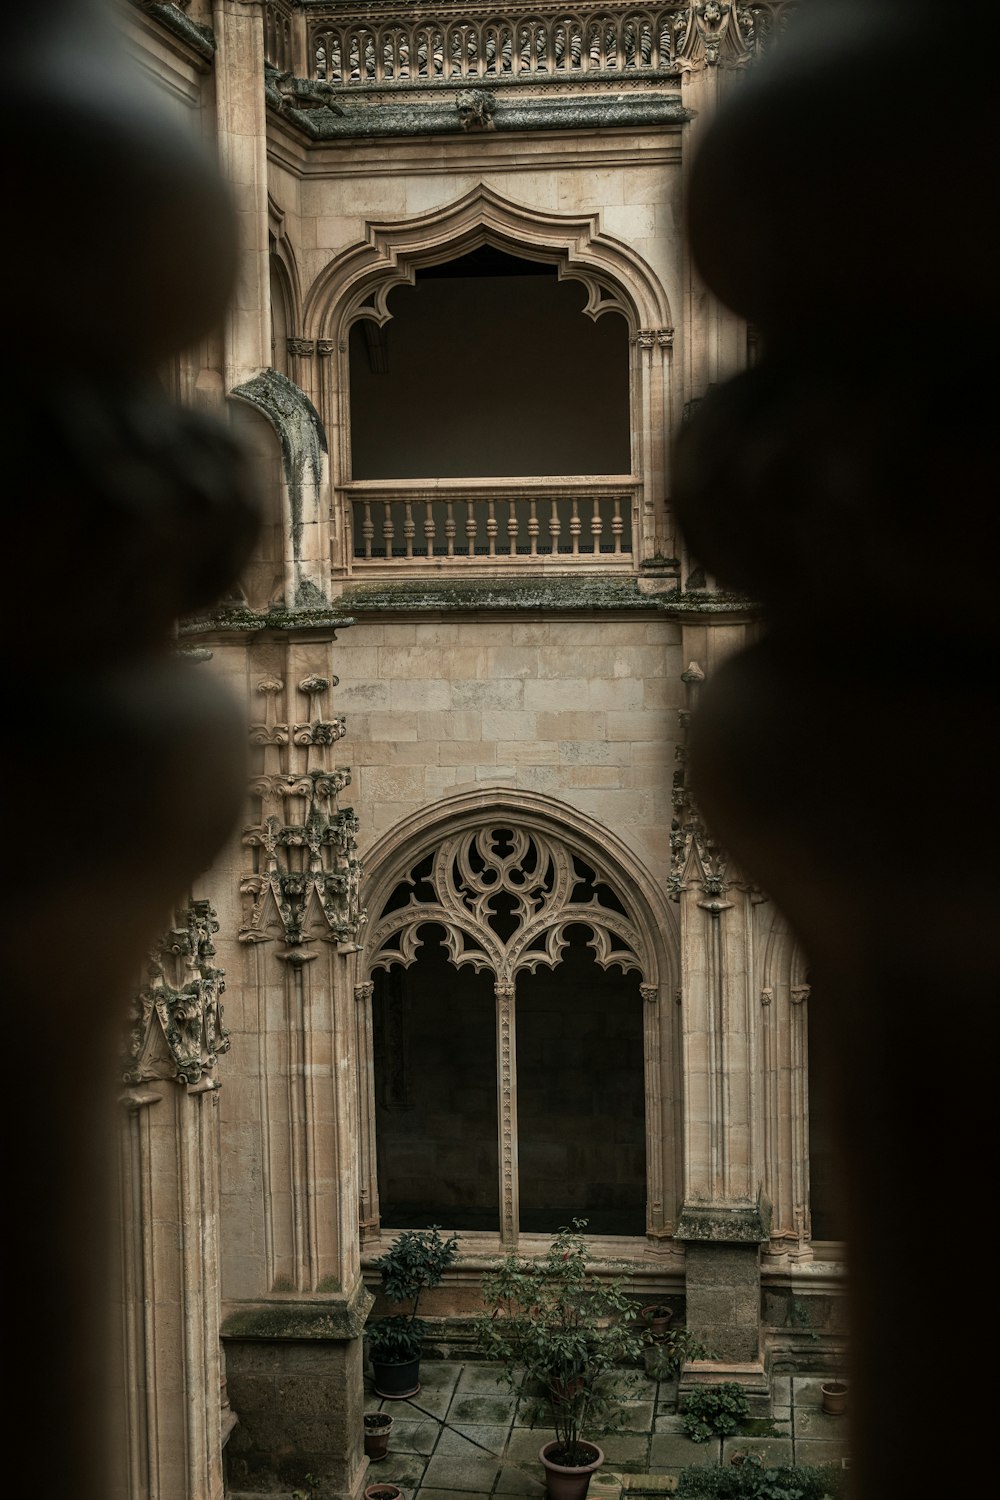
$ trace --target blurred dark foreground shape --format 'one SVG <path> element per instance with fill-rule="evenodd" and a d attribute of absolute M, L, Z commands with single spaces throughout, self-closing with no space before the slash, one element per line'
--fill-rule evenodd
<path fill-rule="evenodd" d="M 210 162 L 144 94 L 101 10 L 88 0 L 50 0 L 43 6 L 16 6 L 5 18 L 3 111 L 18 247 L 7 307 L 10 359 L 4 399 L 7 467 L 7 706 L 3 780 L 7 793 L 3 958 L 9 1039 L 16 1044 L 8 1069 L 8 1290 L 15 1313 L 7 1332 L 10 1383 L 7 1422 L 19 1455 L 8 1458 L 8 1480 L 82 1500 L 105 1497 L 103 1364 L 108 1310 L 104 1231 L 108 1174 L 114 1161 L 104 1115 L 131 982 L 174 900 L 214 855 L 240 807 L 245 734 L 239 710 L 173 652 L 172 623 L 183 611 L 213 602 L 236 575 L 256 532 L 256 507 L 241 457 L 221 422 L 170 404 L 154 376 L 159 365 L 219 321 L 234 280 L 235 242 L 230 210 Z"/>
<path fill-rule="evenodd" d="M 991 1271 L 977 1289 L 937 1274 L 933 1248 L 978 1265 L 992 1235 L 984 1192 L 992 1177 L 994 1037 L 1000 984 L 997 857 L 998 631 L 994 570 L 998 538 L 996 423 L 984 413 L 997 336 L 997 93 L 989 48 L 979 45 L 996 11 L 979 3 L 944 10 L 918 0 L 838 4 L 805 4 L 784 48 L 735 94 L 707 131 L 691 175 L 690 228 L 694 256 L 711 289 L 758 326 L 765 357 L 706 398 L 678 445 L 677 505 L 691 548 L 722 583 L 761 600 L 768 628 L 756 646 L 729 661 L 706 689 L 692 726 L 691 767 L 696 796 L 715 833 L 785 909 L 810 957 L 810 978 L 830 1001 L 814 1013 L 837 1067 L 851 1274 L 852 1434 L 856 1496 L 876 1500 L 937 1490 L 972 1496 L 987 1493 L 986 1462 L 971 1435 L 989 1431 L 994 1358 Z"/>

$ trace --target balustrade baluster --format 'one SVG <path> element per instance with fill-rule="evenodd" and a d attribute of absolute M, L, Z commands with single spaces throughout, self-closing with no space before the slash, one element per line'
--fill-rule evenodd
<path fill-rule="evenodd" d="M 549 503 L 551 508 L 549 522 L 550 553 L 558 556 L 559 548 L 559 539 L 561 531 L 561 524 L 558 509 L 558 501 L 554 499 Z"/>
<path fill-rule="evenodd" d="M 375 528 L 371 511 L 371 502 L 367 499 L 362 501 L 362 532 L 364 556 L 367 561 L 372 561 L 374 532 Z"/>
<path fill-rule="evenodd" d="M 444 528 L 446 541 L 446 554 L 448 558 L 455 558 L 455 548 L 456 524 L 454 512 L 454 500 L 449 496 L 445 502 L 446 511 Z"/>
<path fill-rule="evenodd" d="M 488 541 L 488 555 L 491 559 L 496 557 L 496 541 L 498 529 L 498 523 L 495 513 L 495 500 L 491 498 L 487 501 L 488 509 L 488 514 L 486 526 Z"/>
<path fill-rule="evenodd" d="M 540 526 L 537 516 L 537 502 L 535 498 L 531 498 L 529 502 L 529 516 L 527 528 L 529 540 L 529 555 L 533 557 L 538 556 L 538 538 Z"/>
<path fill-rule="evenodd" d="M 592 516 L 590 522 L 590 528 L 593 539 L 592 551 L 595 556 L 600 555 L 600 546 L 603 523 L 600 511 L 600 497 L 594 496 L 592 504 Z"/>
<path fill-rule="evenodd" d="M 571 537 L 571 553 L 574 557 L 579 556 L 580 550 L 579 546 L 582 523 L 578 511 L 578 499 L 573 498 L 571 504 L 571 517 L 569 525 Z"/>
<path fill-rule="evenodd" d="M 425 540 L 425 554 L 428 559 L 433 558 L 436 529 L 433 512 L 433 501 L 428 499 L 424 501 L 425 511 L 425 517 L 423 525 L 423 529 Z"/>
<path fill-rule="evenodd" d="M 414 554 L 414 538 L 416 529 L 412 509 L 412 502 L 409 498 L 404 503 L 404 524 L 403 528 L 405 547 L 405 555 L 407 560 L 413 560 Z"/>
<path fill-rule="evenodd" d="M 519 525 L 516 513 L 516 503 L 514 499 L 508 499 L 508 517 L 506 525 L 508 537 L 508 556 L 514 559 L 517 555 L 517 540 Z"/>
<path fill-rule="evenodd" d="M 382 502 L 383 508 L 383 522 L 382 527 L 384 554 L 387 560 L 391 559 L 393 555 L 394 525 L 392 515 L 391 501 L 386 500 Z"/>
<path fill-rule="evenodd" d="M 622 501 L 621 497 L 614 497 L 613 503 L 614 511 L 611 528 L 613 534 L 615 555 L 620 555 L 622 550 L 622 537 L 624 526 L 624 522 L 621 512 Z"/>
<path fill-rule="evenodd" d="M 477 526 L 473 500 L 468 498 L 465 502 L 466 508 L 465 530 L 467 541 L 467 554 L 469 558 L 474 558 L 476 554 Z"/>

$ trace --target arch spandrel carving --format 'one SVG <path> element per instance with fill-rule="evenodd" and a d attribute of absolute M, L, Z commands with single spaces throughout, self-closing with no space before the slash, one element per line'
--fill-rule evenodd
<path fill-rule="evenodd" d="M 307 293 L 302 317 L 306 335 L 343 341 L 352 322 L 363 316 L 384 324 L 391 317 L 386 302 L 394 287 L 413 284 L 418 267 L 453 259 L 486 243 L 523 258 L 557 264 L 559 277 L 582 281 L 589 295 L 584 311 L 594 319 L 611 310 L 623 314 L 633 335 L 643 328 L 672 328 L 673 320 L 665 291 L 649 265 L 630 246 L 601 230 L 598 214 L 570 215 L 550 213 L 509 199 L 482 183 L 453 203 L 407 219 L 369 223 L 366 241 L 350 247 L 332 260 Z"/>

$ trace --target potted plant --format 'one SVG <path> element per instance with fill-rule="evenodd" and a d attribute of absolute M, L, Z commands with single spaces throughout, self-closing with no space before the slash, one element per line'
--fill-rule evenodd
<path fill-rule="evenodd" d="M 385 1297 L 391 1304 L 411 1303 L 410 1312 L 377 1319 L 367 1329 L 374 1376 L 374 1387 L 377 1394 L 388 1399 L 403 1399 L 419 1392 L 419 1360 L 426 1326 L 416 1315 L 422 1290 L 440 1285 L 445 1270 L 457 1258 L 457 1235 L 443 1240 L 437 1225 L 425 1230 L 403 1231 L 392 1246 L 374 1265 L 379 1272 Z"/>
<path fill-rule="evenodd" d="M 641 1315 L 647 1326 L 653 1338 L 657 1340 L 663 1337 L 673 1316 L 673 1309 L 666 1303 L 654 1303 L 641 1308 Z"/>
<path fill-rule="evenodd" d="M 401 1488 L 392 1483 L 376 1483 L 365 1488 L 363 1495 L 365 1500 L 402 1500 L 403 1492 Z"/>
<path fill-rule="evenodd" d="M 629 1379 L 621 1367 L 640 1358 L 645 1338 L 634 1326 L 639 1310 L 626 1294 L 626 1276 L 602 1280 L 587 1270 L 587 1250 L 583 1235 L 587 1220 L 574 1219 L 572 1227 L 561 1229 L 543 1257 L 533 1260 L 510 1253 L 496 1271 L 483 1277 L 483 1293 L 488 1312 L 475 1324 L 482 1353 L 503 1362 L 505 1375 L 514 1390 L 522 1394 L 524 1379 L 533 1380 L 546 1399 L 556 1438 L 542 1445 L 539 1456 L 546 1471 L 547 1491 L 552 1500 L 581 1500 L 604 1456 L 598 1444 L 582 1435 L 599 1423 L 605 1424 L 618 1405 L 621 1391 Z"/>
<path fill-rule="evenodd" d="M 389 1438 L 393 1423 L 392 1415 L 387 1412 L 378 1411 L 365 1413 L 363 1419 L 365 1452 L 371 1462 L 378 1462 L 387 1456 Z"/>
<path fill-rule="evenodd" d="M 836 1376 L 821 1384 L 821 1410 L 828 1415 L 842 1415 L 846 1410 L 848 1395 L 848 1384 L 843 1378 Z"/>

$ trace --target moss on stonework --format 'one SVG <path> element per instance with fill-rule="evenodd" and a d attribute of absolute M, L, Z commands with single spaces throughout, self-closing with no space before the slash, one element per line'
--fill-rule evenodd
<path fill-rule="evenodd" d="M 223 1321 L 221 1332 L 224 1338 L 275 1340 L 345 1340 L 360 1336 L 367 1316 L 374 1303 L 374 1297 L 362 1286 L 351 1299 L 333 1298 L 327 1300 L 256 1303 L 230 1313 Z"/>
<path fill-rule="evenodd" d="M 208 616 L 191 617 L 179 623 L 178 632 L 180 636 L 194 636 L 222 631 L 231 632 L 286 631 L 319 628 L 344 629 L 355 623 L 352 617 L 335 613 L 330 605 L 322 608 L 280 609 L 259 612 L 246 607 L 221 607 Z"/>
<path fill-rule="evenodd" d="M 382 584 L 349 585 L 331 606 L 255 611 L 246 606 L 223 605 L 209 615 L 189 618 L 179 624 L 179 636 L 188 637 L 224 632 L 298 631 L 319 628 L 345 629 L 355 623 L 358 614 L 513 611 L 557 613 L 619 611 L 672 615 L 691 614 L 722 614 L 753 610 L 758 606 L 744 596 L 728 592 L 672 592 L 660 594 L 643 594 L 634 579 L 553 578 L 549 579 L 477 580 L 458 581 L 396 580 Z"/>
<path fill-rule="evenodd" d="M 444 582 L 420 580 L 348 586 L 340 597 L 340 603 L 352 613 L 374 611 L 436 611 L 501 610 L 564 611 L 629 610 L 648 612 L 718 613 L 754 607 L 745 597 L 731 593 L 687 592 L 676 591 L 660 594 L 641 593 L 635 579 L 604 578 L 568 578 L 452 581 Z"/>

